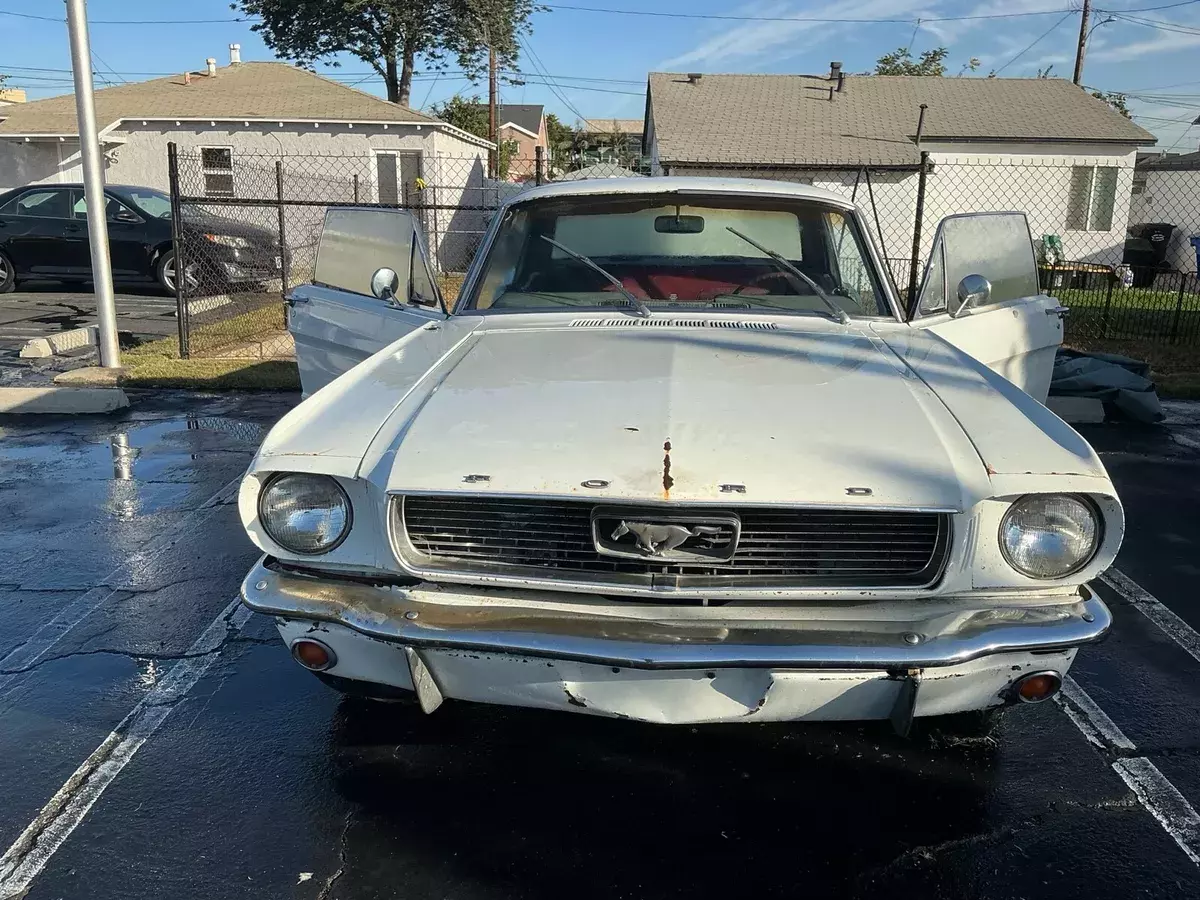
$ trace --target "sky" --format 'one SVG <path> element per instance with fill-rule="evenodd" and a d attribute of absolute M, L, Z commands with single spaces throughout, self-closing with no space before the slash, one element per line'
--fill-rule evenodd
<path fill-rule="evenodd" d="M 948 74 L 982 78 L 993 70 L 1005 77 L 1032 77 L 1050 65 L 1052 76 L 1071 78 L 1080 17 L 1078 0 L 1012 0 L 1000 5 L 974 0 L 566 0 L 548 0 L 549 9 L 535 15 L 521 55 L 520 73 L 507 76 L 525 84 L 501 84 L 501 102 L 541 103 L 567 123 L 587 118 L 642 118 L 646 76 L 651 71 L 824 74 L 835 58 L 851 73 L 868 71 L 880 55 L 905 46 L 916 55 L 929 48 L 948 47 Z M 1200 147 L 1200 125 L 1190 126 L 1200 114 L 1200 0 L 1096 0 L 1109 5 L 1093 9 L 1083 83 L 1100 90 L 1126 92 L 1136 121 L 1159 137 L 1158 148 L 1190 152 Z M 97 86 L 204 68 L 206 56 L 228 64 L 228 44 L 241 43 L 243 60 L 271 60 L 274 54 L 223 0 L 89 0 L 88 7 Z M 9 74 L 7 86 L 25 88 L 31 100 L 71 91 L 66 24 L 29 17 L 61 16 L 58 0 L 0 0 L 0 71 Z M 424 109 L 457 93 L 486 95 L 486 84 L 473 84 L 453 71 L 442 75 L 421 74 L 413 81 L 412 106 Z M 318 71 L 381 95 L 383 84 L 364 62 L 346 56 L 339 67 L 318 66 Z M 979 62 L 974 74 L 967 68 L 972 58 Z"/>

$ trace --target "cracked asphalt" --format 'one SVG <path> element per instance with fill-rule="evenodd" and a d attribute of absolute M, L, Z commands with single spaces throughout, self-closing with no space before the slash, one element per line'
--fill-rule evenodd
<path fill-rule="evenodd" d="M 930 732 L 902 741 L 881 725 L 666 728 L 597 718 L 448 703 L 430 718 L 412 709 L 344 700 L 294 665 L 269 621 L 230 604 L 256 553 L 237 524 L 234 487 L 266 429 L 297 400 L 294 396 L 163 394 L 136 397 L 132 408 L 115 417 L 0 420 L 0 730 L 0 853 L 0 897 L 54 898 L 496 898 L 819 897 L 1056 898 L 1200 897 L 1200 871 L 1182 845 L 1200 846 L 1200 825 L 1167 803 L 1167 819 L 1184 830 L 1173 836 L 1119 771 L 1154 767 L 1192 808 L 1200 807 L 1200 663 L 1125 596 L 1099 584 L 1117 619 L 1111 640 L 1082 652 L 1071 674 L 1125 738 L 1089 737 L 1060 704 L 1022 708 L 1005 720 L 995 740 L 953 740 Z M 1127 506 L 1130 528 L 1118 568 L 1199 630 L 1200 515 L 1200 412 L 1177 404 L 1169 428 L 1091 427 L 1085 433 L 1102 452 Z"/>

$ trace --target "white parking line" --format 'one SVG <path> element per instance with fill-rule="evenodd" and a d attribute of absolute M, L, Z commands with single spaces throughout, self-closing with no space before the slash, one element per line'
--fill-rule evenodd
<path fill-rule="evenodd" d="M 1112 763 L 1112 768 L 1136 796 L 1141 804 L 1160 824 L 1192 862 L 1200 866 L 1200 815 L 1151 760 L 1143 757 L 1124 756 Z M 1090 742 L 1108 751 L 1136 751 L 1136 746 L 1113 721 L 1071 677 L 1064 678 L 1063 691 L 1054 699 Z"/>
<path fill-rule="evenodd" d="M 1200 634 L 1181 618 L 1155 597 L 1118 569 L 1113 568 L 1100 575 L 1100 579 L 1128 601 L 1140 612 L 1148 618 L 1198 662 L 1200 662 Z"/>
<path fill-rule="evenodd" d="M 89 590 L 37 630 L 29 639 L 0 658 L 0 670 L 25 669 L 37 662 L 77 625 L 108 601 L 118 590 L 107 585 L 128 567 L 126 562 L 115 569 L 101 581 L 100 585 Z M 187 516 L 179 526 L 161 535 L 140 551 L 141 556 L 153 553 L 175 541 L 183 534 L 204 523 L 215 514 L 223 497 L 241 481 L 240 475 L 224 486 L 198 508 L 198 514 Z M 0 700 L 4 695 L 4 691 L 20 674 L 0 675 Z"/>
<path fill-rule="evenodd" d="M 241 630 L 252 613 L 236 597 L 190 647 L 187 653 L 198 655 L 178 661 L 79 767 L 0 858 L 0 898 L 22 897 L 33 881 L 124 767 L 204 675 L 218 656 L 224 642 Z"/>

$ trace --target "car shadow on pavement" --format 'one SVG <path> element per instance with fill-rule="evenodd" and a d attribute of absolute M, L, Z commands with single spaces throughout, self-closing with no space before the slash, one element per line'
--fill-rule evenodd
<path fill-rule="evenodd" d="M 722 725 L 672 728 L 600 717 L 454 703 L 426 718 L 417 708 L 345 699 L 331 725 L 339 794 L 358 807 L 347 827 L 354 857 L 392 860 L 412 885 L 464 882 L 476 886 L 462 895 L 546 898 L 705 896 L 825 896 L 882 889 L 893 867 L 913 849 L 936 846 L 987 830 L 989 779 L 997 744 L 986 739 L 951 746 L 927 736 L 903 741 L 884 723 L 833 725 Z M 355 895 L 370 891 L 352 880 L 341 887 Z"/>

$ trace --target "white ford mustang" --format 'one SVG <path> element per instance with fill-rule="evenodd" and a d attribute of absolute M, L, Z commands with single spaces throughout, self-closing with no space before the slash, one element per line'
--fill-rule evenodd
<path fill-rule="evenodd" d="M 921 288 L 910 309 L 902 305 L 852 202 L 805 185 L 720 179 L 666 178 L 574 182 L 537 188 L 515 197 L 497 214 L 452 311 L 445 311 L 412 215 L 388 210 L 329 210 L 313 283 L 295 291 L 289 316 L 307 399 L 271 430 L 240 487 L 240 516 L 264 556 L 244 582 L 245 604 L 274 618 L 296 661 L 338 689 L 377 698 L 414 697 L 428 713 L 448 698 L 674 723 L 888 718 L 904 733 L 917 716 L 983 720 L 997 709 L 1053 696 L 1080 646 L 1104 637 L 1112 617 L 1086 583 L 1113 561 L 1123 534 L 1123 511 L 1101 462 L 1086 441 L 1043 406 L 1064 310 L 1040 292 L 1027 224 L 1017 212 L 948 217 L 938 227 Z"/>

